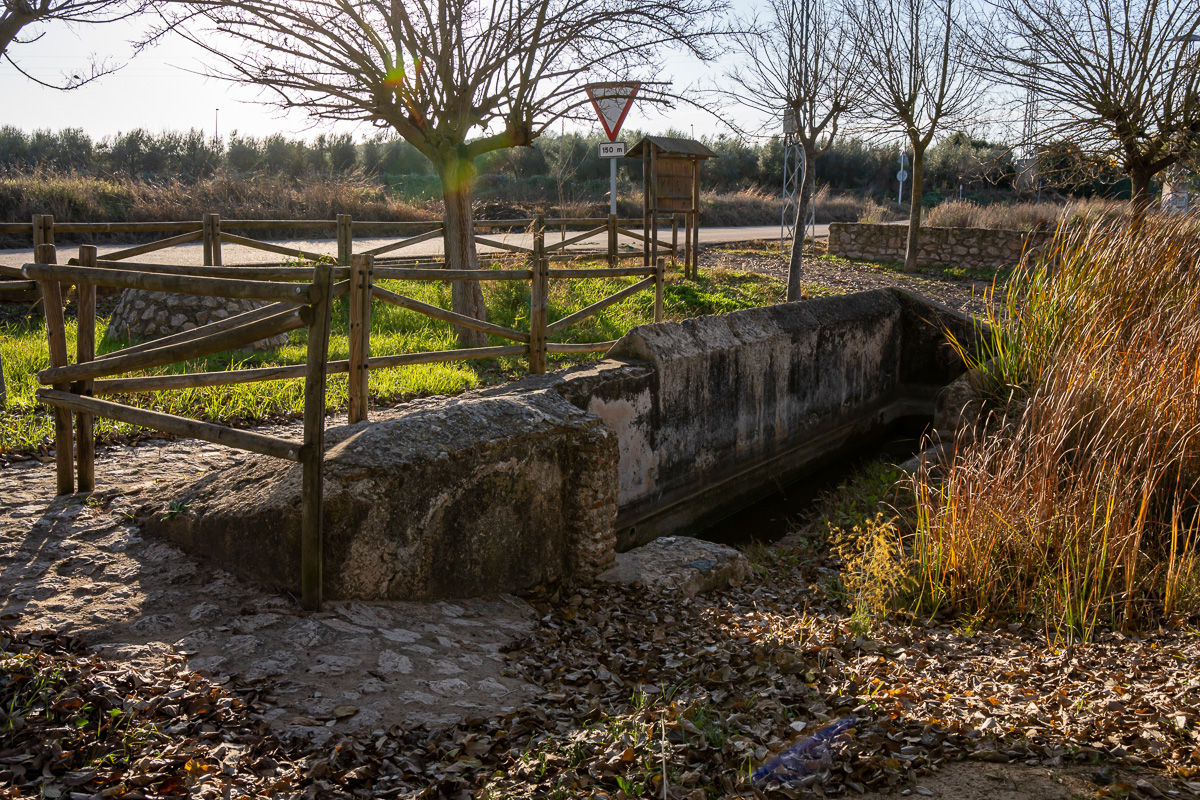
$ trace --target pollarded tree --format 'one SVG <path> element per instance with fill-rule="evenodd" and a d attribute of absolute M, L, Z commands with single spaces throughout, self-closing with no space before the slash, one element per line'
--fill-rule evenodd
<path fill-rule="evenodd" d="M 583 84 L 601 78 L 635 79 L 654 75 L 663 46 L 678 45 L 702 56 L 725 0 L 200 0 L 182 4 L 171 24 L 220 60 L 219 75 L 264 89 L 278 106 L 303 110 L 316 120 L 359 121 L 393 129 L 431 161 L 440 176 L 443 191 L 446 259 L 450 268 L 479 268 L 473 236 L 472 187 L 477 157 L 502 148 L 528 146 L 557 119 L 582 112 L 588 103 Z M 455 281 L 452 301 L 455 310 L 483 320 L 485 311 L 478 282 Z M 460 343 L 483 344 L 485 335 L 459 328 Z M 638 97 L 665 100 L 665 94 L 651 90 Z"/>
<path fill-rule="evenodd" d="M 1156 173 L 1177 163 L 1200 144 L 1200 40 L 1200 2 L 1196 0 L 994 0 L 1000 22 L 988 47 L 996 54 L 988 70 L 998 82 L 1036 94 L 1038 107 L 1037 134 L 1042 143 L 1050 139 L 1072 143 L 1087 152 L 1113 159 L 1131 180 L 1133 204 L 1142 209 L 1149 201 L 1150 182 Z"/>
<path fill-rule="evenodd" d="M 915 271 L 921 224 L 924 156 L 940 130 L 969 128 L 977 119 L 988 85 L 978 65 L 983 53 L 979 42 L 986 28 L 981 18 L 964 3 L 953 0 L 861 0 L 849 11 L 862 36 L 856 52 L 866 68 L 864 91 L 867 113 L 880 131 L 901 132 L 913 154 L 910 215 L 904 270 Z"/>
<path fill-rule="evenodd" d="M 77 88 L 114 71 L 115 67 L 93 58 L 87 70 L 64 75 L 64 84 L 54 84 L 38 79 L 24 70 L 13 55 L 13 46 L 30 43 L 41 37 L 41 26 L 50 23 L 91 24 L 118 21 L 144 10 L 149 4 L 147 0 L 0 0 L 0 56 L 27 78 L 45 87 L 67 90 Z"/>
<path fill-rule="evenodd" d="M 863 64 L 856 56 L 856 40 L 845 24 L 846 18 L 837 7 L 810 0 L 769 0 L 766 19 L 740 20 L 731 40 L 744 60 L 725 75 L 737 89 L 721 91 L 728 101 L 751 108 L 770 119 L 772 127 L 780 125 L 785 115 L 794 123 L 795 135 L 804 149 L 805 178 L 801 187 L 797 222 L 790 258 L 787 298 L 790 302 L 801 298 L 802 251 L 805 225 L 815 186 L 815 161 L 832 147 L 843 119 L 857 107 L 862 97 Z"/>

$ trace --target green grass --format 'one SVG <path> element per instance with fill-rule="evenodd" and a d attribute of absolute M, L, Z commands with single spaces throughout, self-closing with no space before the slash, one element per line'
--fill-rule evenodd
<path fill-rule="evenodd" d="M 44 321 L 28 319 L 0 325 L 0 350 L 8 392 L 8 408 L 0 414 L 0 453 L 35 451 L 50 446 L 53 420 L 35 399 L 37 371 L 49 367 Z M 123 402 L 192 418 L 251 425 L 270 418 L 300 415 L 304 403 L 301 379 L 220 387 L 168 391 L 118 398 Z M 393 403 L 414 397 L 455 393 L 521 376 L 527 369 L 526 358 L 511 358 L 419 365 L 371 371 L 370 390 L 373 404 Z M 679 319 L 781 302 L 785 288 L 779 280 L 757 274 L 709 270 L 696 281 L 686 281 L 677 275 L 668 276 L 663 305 L 667 319 Z M 372 308 L 372 356 L 456 348 L 450 324 L 377 301 Z M 595 342 L 617 339 L 633 326 L 653 321 L 653 293 L 646 290 L 550 338 L 556 342 Z M 135 374 L 163 374 L 304 363 L 306 351 L 307 330 L 292 332 L 286 345 L 259 352 L 237 351 Z M 555 321 L 633 283 L 635 279 L 552 280 L 549 319 Z M 507 327 L 528 330 L 529 285 L 514 281 L 483 284 L 490 321 Z M 383 281 L 383 287 L 447 309 L 450 304 L 450 290 L 447 284 Z M 328 359 L 344 359 L 349 356 L 347 299 L 341 298 L 335 303 Z M 346 407 L 348 382 L 343 374 L 328 378 L 327 407 L 331 411 Z M 98 441 L 135 433 L 136 427 L 97 418 L 95 428 Z M 103 340 L 107 318 L 96 321 L 100 354 L 120 349 L 129 343 Z M 552 370 L 600 356 L 596 355 L 551 355 Z M 75 319 L 68 319 L 67 336 L 70 360 L 74 360 Z M 489 336 L 489 345 L 512 344 Z"/>

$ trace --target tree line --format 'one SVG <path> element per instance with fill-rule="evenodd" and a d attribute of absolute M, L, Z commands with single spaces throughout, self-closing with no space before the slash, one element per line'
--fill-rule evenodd
<path fill-rule="evenodd" d="M 243 176 L 268 175 L 299 179 L 358 173 L 388 184 L 402 194 L 411 178 L 437 178 L 432 163 L 411 144 L 396 137 L 378 136 L 357 140 L 350 134 L 320 135 L 308 140 L 274 134 L 258 138 L 233 132 L 217 141 L 200 130 L 151 132 L 142 128 L 95 140 L 82 129 L 23 131 L 13 126 L 0 127 L 0 168 L 24 171 L 45 170 L 153 181 L 198 182 L 223 170 Z M 568 200 L 595 200 L 608 190 L 608 164 L 598 154 L 599 134 L 545 133 L 531 147 L 500 150 L 479 159 L 479 177 L 529 183 L 536 192 L 554 191 L 561 177 Z M 963 192 L 980 198 L 1013 189 L 1017 174 L 1010 146 L 956 133 L 936 143 L 928 152 L 926 178 L 932 202 Z M 757 141 L 729 135 L 701 137 L 721 157 L 707 162 L 701 174 L 703 189 L 723 193 L 751 189 L 772 193 L 780 191 L 784 143 L 779 135 Z M 876 196 L 895 195 L 898 149 L 862 138 L 841 138 L 815 164 L 815 181 L 834 191 Z M 1065 181 L 1059 186 L 1065 193 L 1086 195 L 1111 188 L 1115 175 L 1100 183 Z M 624 136 L 632 143 L 645 134 L 628 130 Z M 626 183 L 641 177 L 625 172 Z"/>

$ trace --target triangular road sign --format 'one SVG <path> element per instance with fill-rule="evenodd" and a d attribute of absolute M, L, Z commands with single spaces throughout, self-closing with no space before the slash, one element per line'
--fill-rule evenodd
<path fill-rule="evenodd" d="M 614 83 L 589 84 L 585 87 L 602 125 L 610 141 L 615 141 L 640 86 L 640 82 L 622 82 Z"/>

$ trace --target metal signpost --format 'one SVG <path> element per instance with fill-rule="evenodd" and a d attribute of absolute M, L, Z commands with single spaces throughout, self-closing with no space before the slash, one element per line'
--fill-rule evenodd
<path fill-rule="evenodd" d="M 610 160 L 610 214 L 615 215 L 617 211 L 616 159 L 625 157 L 626 143 L 615 141 L 640 86 L 640 82 L 622 82 L 616 83 L 590 84 L 585 88 L 610 142 L 599 144 L 599 156 Z"/>
<path fill-rule="evenodd" d="M 899 184 L 898 199 L 898 204 L 902 204 L 903 188 L 904 182 L 909 178 L 909 174 L 906 169 L 907 163 L 905 150 L 901 149 L 899 159 L 900 168 L 896 175 Z"/>

